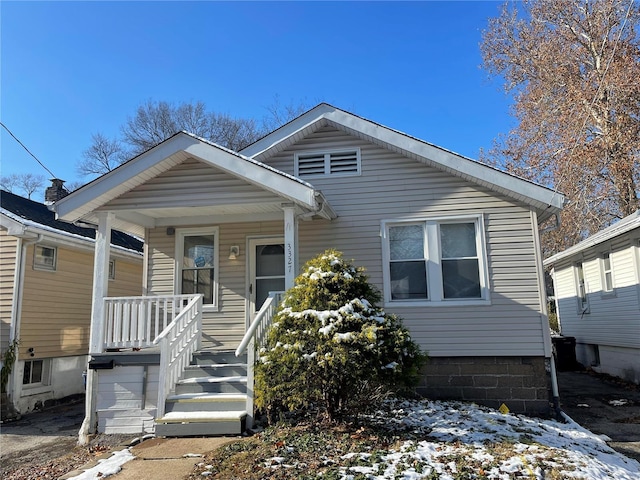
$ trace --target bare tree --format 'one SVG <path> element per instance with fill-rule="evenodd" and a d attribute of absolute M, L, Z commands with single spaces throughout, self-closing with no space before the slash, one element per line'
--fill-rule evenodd
<path fill-rule="evenodd" d="M 123 162 L 129 156 L 133 156 L 144 152 L 178 132 L 183 130 L 237 152 L 260 138 L 270 130 L 276 128 L 302 113 L 307 108 L 304 103 L 296 104 L 292 103 L 282 106 L 277 96 L 274 103 L 267 108 L 267 113 L 260 122 L 252 118 L 244 118 L 208 111 L 203 102 L 182 103 L 177 105 L 168 102 L 148 100 L 140 105 L 121 127 L 122 140 L 115 139 L 111 140 L 99 133 L 92 136 L 92 145 L 83 152 L 83 159 L 78 166 L 78 171 L 83 175 L 100 175 L 108 172 Z"/>
<path fill-rule="evenodd" d="M 20 174 L 12 174 L 0 177 L 0 186 L 7 191 L 14 193 L 20 193 L 31 199 L 32 194 L 43 187 L 45 183 L 45 176 L 29 173 L 22 173 Z"/>
<path fill-rule="evenodd" d="M 110 139 L 100 133 L 92 134 L 92 143 L 90 147 L 82 152 L 83 159 L 78 163 L 77 168 L 78 172 L 83 176 L 104 174 L 114 169 L 126 160 L 128 155 L 124 147 L 121 142 L 115 139 Z"/>
<path fill-rule="evenodd" d="M 563 214 L 561 228 L 543 238 L 545 253 L 550 254 L 574 244 L 617 219 L 630 214 L 639 208 L 640 163 L 640 50 L 636 30 L 640 16 L 639 5 L 631 0 L 593 0 L 576 2 L 569 0 L 525 0 L 516 4 L 505 3 L 498 17 L 491 19 L 482 41 L 483 66 L 490 74 L 503 77 L 505 91 L 514 97 L 513 114 L 519 123 L 508 135 L 499 137 L 485 159 L 517 174 L 554 188 L 566 194 L 570 201 Z"/>

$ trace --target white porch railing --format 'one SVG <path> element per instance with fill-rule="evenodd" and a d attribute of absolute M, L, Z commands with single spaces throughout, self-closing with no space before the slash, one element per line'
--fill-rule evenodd
<path fill-rule="evenodd" d="M 256 352 L 261 346 L 264 343 L 266 332 L 272 321 L 283 294 L 283 292 L 270 292 L 268 297 L 263 304 L 244 336 L 235 353 L 236 357 L 241 356 L 246 350 L 247 354 L 247 391 L 246 410 L 247 414 L 246 423 L 246 428 L 251 428 L 253 424 L 254 381 L 254 368 Z"/>
<path fill-rule="evenodd" d="M 105 334 L 103 349 L 132 348 L 146 348 L 154 346 L 154 341 L 183 310 L 188 303 L 198 296 L 196 295 L 174 295 L 172 296 L 119 297 L 109 297 L 104 299 L 105 305 L 105 325 L 104 330 Z"/>
<path fill-rule="evenodd" d="M 160 364 L 157 409 L 156 418 L 160 418 L 164 415 L 166 400 L 172 388 L 183 373 L 186 367 L 190 364 L 193 353 L 200 348 L 203 296 L 197 295 L 191 299 L 188 303 L 173 320 L 152 343 L 160 345 Z"/>

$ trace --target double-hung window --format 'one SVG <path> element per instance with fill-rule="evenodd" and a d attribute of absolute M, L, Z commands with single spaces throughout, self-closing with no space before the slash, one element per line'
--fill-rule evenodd
<path fill-rule="evenodd" d="M 203 305 L 217 306 L 218 264 L 218 231 L 217 227 L 205 229 L 182 229 L 177 232 L 176 253 L 177 262 L 176 283 L 176 294 L 191 294 L 198 293 L 203 294 Z"/>
<path fill-rule="evenodd" d="M 611 260 L 611 256 L 610 252 L 604 252 L 601 259 L 602 273 L 602 287 L 603 293 L 612 293 L 614 289 L 613 284 L 613 273 Z"/>
<path fill-rule="evenodd" d="M 389 303 L 413 305 L 417 304 L 432 305 L 463 303 L 489 303 L 487 265 L 484 244 L 483 223 L 481 215 L 468 217 L 440 218 L 406 222 L 398 221 L 383 221 L 383 249 L 385 260 L 384 284 L 385 301 Z"/>

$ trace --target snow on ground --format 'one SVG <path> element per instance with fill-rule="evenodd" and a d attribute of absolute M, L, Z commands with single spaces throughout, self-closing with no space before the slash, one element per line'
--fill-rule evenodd
<path fill-rule="evenodd" d="M 363 466 L 344 467 L 342 471 L 343 479 L 354 478 L 357 473 L 366 474 L 371 480 L 438 478 L 442 480 L 453 480 L 465 470 L 485 479 L 508 480 L 515 478 L 544 479 L 546 470 L 555 468 L 562 478 L 594 480 L 640 480 L 640 463 L 626 457 L 610 448 L 603 439 L 570 420 L 566 423 L 509 414 L 467 403 L 457 402 L 405 401 L 390 401 L 383 404 L 378 412 L 366 418 L 371 422 L 407 437 L 399 449 L 374 455 L 369 451 L 344 455 L 345 462 L 356 457 L 362 459 Z M 69 480 L 97 480 L 118 472 L 123 464 L 134 458 L 128 448 L 117 452 L 93 468 Z"/>
<path fill-rule="evenodd" d="M 640 463 L 626 457 L 610 448 L 603 439 L 570 420 L 566 423 L 508 414 L 472 404 L 457 402 L 396 401 L 389 403 L 369 419 L 392 430 L 408 430 L 415 434 L 414 439 L 405 441 L 400 449 L 383 457 L 379 465 L 372 465 L 368 471 L 357 470 L 369 474 L 371 479 L 403 478 L 408 480 L 427 477 L 436 472 L 441 480 L 454 479 L 462 464 L 474 472 L 481 472 L 489 479 L 534 478 L 545 479 L 545 471 L 553 467 L 562 473 L 562 478 L 640 480 Z M 495 449 L 498 442 L 510 447 Z M 352 473 L 345 469 L 345 479 Z"/>
<path fill-rule="evenodd" d="M 131 453 L 129 448 L 114 452 L 109 458 L 99 460 L 97 465 L 85 471 L 81 474 L 70 478 L 69 480 L 96 480 L 116 474 L 121 470 L 123 464 L 135 458 L 135 456 Z"/>

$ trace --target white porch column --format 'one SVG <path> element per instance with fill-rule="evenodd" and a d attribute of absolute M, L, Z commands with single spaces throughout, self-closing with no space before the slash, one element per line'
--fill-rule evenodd
<path fill-rule="evenodd" d="M 284 215 L 285 268 L 285 290 L 293 287 L 295 277 L 297 270 L 297 240 L 298 226 L 297 219 L 295 215 L 295 207 L 291 204 L 283 205 Z"/>
<path fill-rule="evenodd" d="M 92 299 L 90 340 L 90 353 L 101 353 L 104 340 L 104 299 L 108 293 L 108 284 L 111 230 L 111 226 L 114 216 L 111 212 L 98 213 L 99 221 L 98 228 L 96 232 L 94 262 L 93 290 Z"/>

